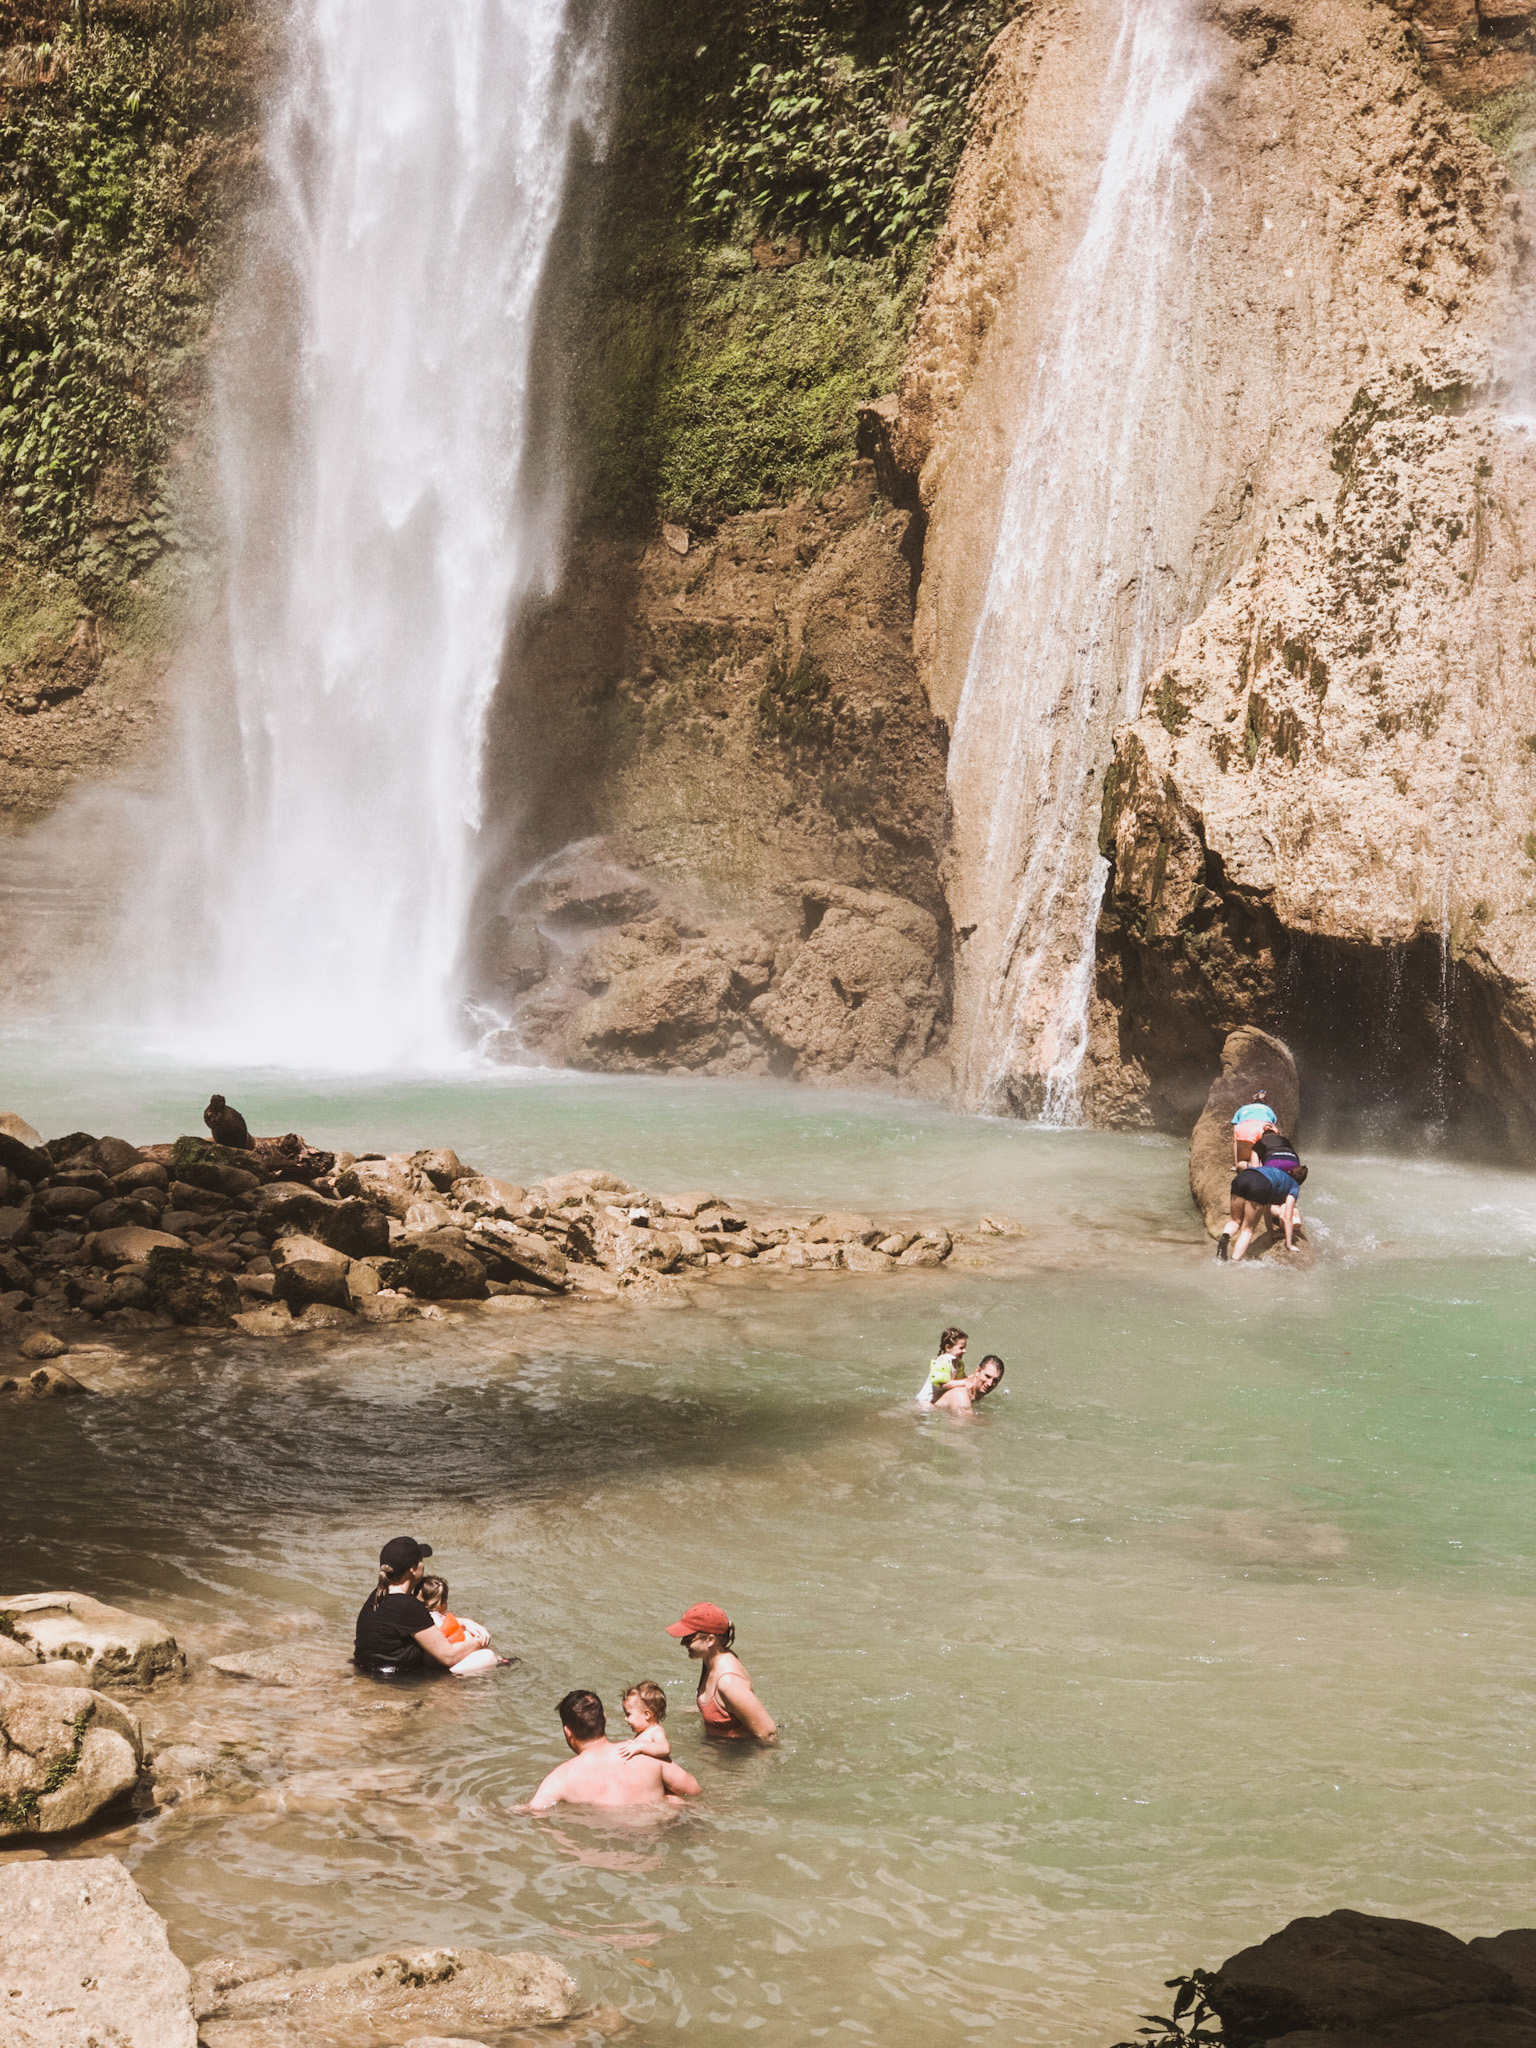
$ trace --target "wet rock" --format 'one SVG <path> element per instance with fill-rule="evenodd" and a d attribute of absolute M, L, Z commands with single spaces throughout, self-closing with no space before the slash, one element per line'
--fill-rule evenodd
<path fill-rule="evenodd" d="M 70 1183 L 51 1185 L 41 1189 L 33 1196 L 33 1215 L 54 1219 L 64 1219 L 85 1214 L 96 1205 L 101 1196 L 94 1187 Z"/>
<path fill-rule="evenodd" d="M 286 1302 L 274 1301 L 262 1306 L 238 1312 L 232 1318 L 233 1326 L 249 1336 L 265 1337 L 289 1334 L 296 1327 Z"/>
<path fill-rule="evenodd" d="M 1298 1918 L 1274 1936 L 1229 1958 L 1216 1973 L 1209 1996 L 1228 2036 L 1273 2041 L 1292 2033 L 1314 2031 L 1327 2034 L 1331 2043 L 1350 2030 L 1367 2032 L 1389 2022 L 1436 2013 L 1455 2006 L 1496 2006 L 1516 2003 L 1516 1986 L 1509 1972 L 1447 1932 L 1426 1924 L 1341 1909 L 1325 1916 Z M 1465 2031 L 1455 2038 L 1466 2048 L 1473 2037 Z M 1405 2045 L 1420 2038 L 1411 2031 L 1401 2037 Z"/>
<path fill-rule="evenodd" d="M 932 915 L 902 898 L 826 883 L 805 890 L 803 900 L 807 939 L 771 993 L 753 1002 L 753 1014 L 766 1032 L 793 1056 L 796 1073 L 807 1079 L 873 1080 L 906 1074 L 926 1055 L 943 1000 L 938 976 L 939 932 Z"/>
<path fill-rule="evenodd" d="M 0 1128 L 0 1165 L 18 1178 L 35 1184 L 48 1176 L 53 1163 L 46 1152 L 27 1141 Z"/>
<path fill-rule="evenodd" d="M 11 1395 L 25 1399 L 50 1399 L 67 1398 L 82 1394 L 87 1390 L 68 1373 L 53 1365 L 42 1365 L 26 1375 L 0 1377 L 0 1395 Z"/>
<path fill-rule="evenodd" d="M 336 1675 L 338 1661 L 335 1657 L 297 1655 L 289 1648 L 266 1647 L 210 1659 L 210 1667 L 223 1675 L 279 1688 L 300 1689 L 314 1685 Z"/>
<path fill-rule="evenodd" d="M 1290 2032 L 1269 2042 L 1264 2048 L 1536 2048 L 1536 2014 L 1515 2005 L 1458 2005 L 1441 2011 L 1415 2014 L 1361 2029 Z"/>
<path fill-rule="evenodd" d="M 1022 1238 L 1029 1234 L 1025 1226 L 1015 1218 L 998 1215 L 987 1215 L 980 1219 L 978 1227 L 980 1235 Z"/>
<path fill-rule="evenodd" d="M 63 1833 L 79 1827 L 138 1783 L 143 1744 L 137 1721 L 115 1702 L 84 1686 L 46 1688 L 20 1683 L 0 1671 L 0 1836 Z"/>
<path fill-rule="evenodd" d="M 121 1863 L 112 1857 L 18 1864 L 0 1868 L 0 1919 L 7 1933 L 0 1955 L 0 2004 L 14 2048 L 83 2048 L 92 2041 L 119 2048 L 196 2048 L 196 2024 L 191 2003 L 189 1971 L 170 1949 L 163 1921 L 152 1910 Z"/>
<path fill-rule="evenodd" d="M 240 1305 L 239 1295 L 232 1275 L 205 1264 L 196 1251 L 154 1247 L 145 1260 L 145 1282 L 151 1302 L 181 1326 L 227 1327 Z"/>
<path fill-rule="evenodd" d="M 126 1225 L 122 1227 L 95 1232 L 89 1243 L 90 1254 L 97 1264 L 115 1266 L 125 1263 L 143 1263 L 156 1247 L 174 1251 L 185 1251 L 189 1249 L 185 1239 L 165 1231 L 137 1225 Z"/>
<path fill-rule="evenodd" d="M 65 1661 L 79 1668 L 81 1681 L 97 1687 L 111 1682 L 147 1686 L 167 1677 L 180 1677 L 186 1662 L 173 1634 L 154 1618 L 135 1615 L 76 1591 L 56 1591 L 0 1597 L 0 1631 L 44 1661 Z"/>
<path fill-rule="evenodd" d="M 404 1219 L 406 1231 L 413 1233 L 425 1233 L 454 1226 L 454 1213 L 446 1200 L 434 1196 L 413 1201 L 407 1209 Z"/>
<path fill-rule="evenodd" d="M 295 1327 L 306 1331 L 335 1329 L 347 1327 L 353 1322 L 351 1307 L 342 1307 L 326 1302 L 313 1302 L 304 1307 L 294 1319 Z"/>
<path fill-rule="evenodd" d="M 861 1244 L 876 1244 L 882 1235 L 870 1217 L 854 1213 L 834 1212 L 818 1219 L 806 1228 L 807 1242 L 841 1242 L 856 1241 Z"/>
<path fill-rule="evenodd" d="M 448 1242 L 420 1242 L 411 1248 L 405 1263 L 405 1283 L 414 1294 L 427 1301 L 484 1297 L 486 1268 L 479 1258 L 464 1248 Z"/>
<path fill-rule="evenodd" d="M 396 1293 L 382 1293 L 369 1297 L 359 1297 L 355 1303 L 355 1312 L 363 1320 L 371 1323 L 390 1324 L 415 1318 L 421 1313 L 415 1301 Z"/>
<path fill-rule="evenodd" d="M 1517 1928 L 1492 1937 L 1475 1937 L 1466 1944 L 1474 1955 L 1504 1971 L 1514 1983 L 1520 2003 L 1536 2013 L 1536 1928 Z"/>
<path fill-rule="evenodd" d="M 193 2012 L 200 2019 L 215 2010 L 223 1996 L 241 1985 L 296 1968 L 292 1958 L 278 1951 L 247 1950 L 206 1958 L 194 1966 L 190 1974 L 190 1999 Z"/>
<path fill-rule="evenodd" d="M 495 1955 L 484 1951 L 405 1947 L 330 1968 L 266 1973 L 217 1991 L 199 2014 L 205 2048 L 361 2048 L 407 2041 L 428 2029 L 439 2034 L 450 2028 L 458 2038 L 483 2032 L 496 2036 L 516 2027 L 557 2024 L 581 2010 L 580 1992 L 567 1972 L 551 1958 L 529 1954 Z"/>
<path fill-rule="evenodd" d="M 742 1026 L 745 1001 L 733 1002 L 733 969 L 706 939 L 682 941 L 676 927 L 663 919 L 652 924 L 628 924 L 601 948 L 597 968 L 608 986 L 573 1016 L 565 1040 L 566 1055 L 572 1065 L 610 1071 L 639 1071 L 659 1065 L 699 1068 L 718 1060 Z"/>
<path fill-rule="evenodd" d="M 24 1359 L 43 1361 L 55 1359 L 67 1354 L 69 1347 L 67 1342 L 48 1330 L 37 1330 L 23 1340 L 19 1347 L 20 1354 Z"/>
<path fill-rule="evenodd" d="M 1300 1112 L 1299 1089 L 1294 1059 L 1284 1041 L 1253 1027 L 1243 1027 L 1228 1034 L 1222 1049 L 1220 1071 L 1213 1082 L 1191 1138 L 1189 1164 L 1190 1191 L 1211 1236 L 1216 1236 L 1230 1213 L 1230 1184 L 1233 1177 L 1231 1117 L 1239 1107 L 1253 1100 L 1260 1090 L 1276 1112 L 1282 1132 L 1296 1140 Z"/>
<path fill-rule="evenodd" d="M 485 934 L 484 946 L 487 978 L 496 987 L 518 995 L 547 978 L 556 955 L 549 941 L 531 918 L 516 919 L 499 917 L 490 921 Z"/>

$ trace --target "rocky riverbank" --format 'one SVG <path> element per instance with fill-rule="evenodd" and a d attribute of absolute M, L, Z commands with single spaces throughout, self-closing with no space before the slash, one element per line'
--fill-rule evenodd
<path fill-rule="evenodd" d="M 664 1195 L 593 1168 L 520 1184 L 479 1172 L 448 1149 L 357 1155 L 316 1150 L 294 1134 L 235 1147 L 190 1137 L 144 1146 L 77 1131 L 45 1142 L 17 1116 L 0 1117 L 0 1335 L 30 1368 L 0 1381 L 0 1390 L 28 1397 L 68 1394 L 76 1384 L 53 1361 L 67 1353 L 70 1332 L 91 1323 L 119 1333 L 187 1328 L 262 1336 L 441 1315 L 454 1306 L 494 1314 L 560 1298 L 688 1306 L 690 1284 L 722 1271 L 888 1274 L 943 1266 L 955 1253 L 957 1235 L 945 1226 L 888 1223 L 860 1213 L 790 1214 L 742 1207 L 702 1189 Z M 983 1236 L 1023 1234 L 1007 1219 L 983 1219 Z"/>

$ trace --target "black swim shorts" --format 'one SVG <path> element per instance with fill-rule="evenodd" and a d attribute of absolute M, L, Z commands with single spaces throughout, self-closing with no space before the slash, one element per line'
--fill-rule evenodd
<path fill-rule="evenodd" d="M 1271 1183 L 1261 1171 L 1251 1167 L 1240 1170 L 1232 1180 L 1230 1192 L 1233 1197 L 1264 1206 L 1272 1205 L 1280 1199 Z"/>

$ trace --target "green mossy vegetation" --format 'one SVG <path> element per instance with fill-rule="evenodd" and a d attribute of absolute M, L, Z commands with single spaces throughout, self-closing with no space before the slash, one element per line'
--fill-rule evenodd
<path fill-rule="evenodd" d="M 590 170 L 581 277 L 557 319 L 567 375 L 566 407 L 585 466 L 587 511 L 640 526 L 660 515 L 703 530 L 729 515 L 835 484 L 855 459 L 856 406 L 892 387 L 921 290 L 932 236 L 944 216 L 986 51 L 1019 0 L 751 0 L 737 9 L 705 7 L 688 0 L 635 0 L 607 155 Z"/>
<path fill-rule="evenodd" d="M 1522 188 L 1536 183 L 1536 87 L 1524 85 L 1504 90 L 1468 109 L 1468 116 L 1475 131 L 1504 161 L 1514 182 Z"/>
<path fill-rule="evenodd" d="M 198 361 L 243 185 L 253 93 L 247 8 L 239 0 L 76 0 L 0 19 L 5 35 L 0 112 L 0 559 L 9 555 L 0 602 L 0 633 L 12 659 L 89 608 L 142 633 L 154 627 L 134 584 L 159 558 L 182 542 L 166 480 L 167 451 L 189 421 L 199 390 Z"/>

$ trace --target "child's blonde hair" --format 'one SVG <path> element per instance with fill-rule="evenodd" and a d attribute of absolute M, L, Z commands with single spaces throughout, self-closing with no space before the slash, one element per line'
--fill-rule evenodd
<path fill-rule="evenodd" d="M 447 1609 L 449 1590 L 447 1581 L 439 1576 L 429 1575 L 422 1578 L 419 1590 L 419 1597 L 429 1609 Z"/>
<path fill-rule="evenodd" d="M 621 1706 L 626 1707 L 630 1697 L 637 1697 L 648 1710 L 657 1724 L 663 1722 L 667 1712 L 667 1697 L 660 1685 L 652 1681 L 641 1681 L 628 1686 L 622 1695 Z"/>

